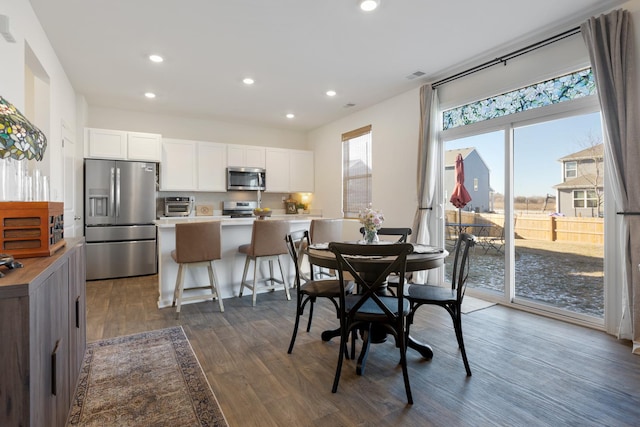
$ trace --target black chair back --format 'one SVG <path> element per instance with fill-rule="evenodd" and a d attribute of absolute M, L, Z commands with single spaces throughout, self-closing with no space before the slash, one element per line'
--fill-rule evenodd
<path fill-rule="evenodd" d="M 476 238 L 474 235 L 466 233 L 461 233 L 458 238 L 455 249 L 454 260 L 452 271 L 452 289 L 456 291 L 457 300 L 461 303 L 462 300 L 465 294 L 470 262 L 469 251 L 476 243 Z"/>
<path fill-rule="evenodd" d="M 303 252 L 309 245 L 310 239 L 308 230 L 302 230 L 289 233 L 284 237 L 287 243 L 287 247 L 295 268 L 295 285 L 297 290 L 299 290 L 301 283 L 301 279 L 303 279 L 301 272 L 301 265 Z"/>
<path fill-rule="evenodd" d="M 397 243 L 403 243 L 407 242 L 408 237 L 412 232 L 412 228 L 397 228 L 383 227 L 378 230 L 377 235 L 395 236 L 399 236 Z M 361 227 L 359 231 L 364 238 L 365 232 L 364 227 Z"/>

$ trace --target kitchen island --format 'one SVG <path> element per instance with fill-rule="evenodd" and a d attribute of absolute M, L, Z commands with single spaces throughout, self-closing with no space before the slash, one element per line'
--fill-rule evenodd
<path fill-rule="evenodd" d="M 175 248 L 175 224 L 181 222 L 187 222 L 221 220 L 222 258 L 214 263 L 219 283 L 219 292 L 223 299 L 238 296 L 245 260 L 245 256 L 238 252 L 238 247 L 243 244 L 250 243 L 254 218 L 231 218 L 224 216 L 199 216 L 195 217 L 157 219 L 155 223 L 158 231 L 158 271 L 159 291 L 158 308 L 171 307 L 178 267 L 171 257 L 171 253 Z M 269 221 L 282 219 L 288 221 L 290 225 L 290 232 L 309 228 L 311 219 L 319 217 L 307 215 L 274 215 Z M 188 269 L 185 275 L 185 287 L 207 284 L 209 279 L 206 270 L 202 268 Z M 288 281 L 291 286 L 294 272 L 289 256 L 282 254 L 281 259 L 285 273 L 289 273 Z M 192 292 L 200 292 L 206 296 L 206 290 Z M 266 262 L 263 268 L 268 268 Z M 252 302 L 249 296 L 249 304 Z"/>

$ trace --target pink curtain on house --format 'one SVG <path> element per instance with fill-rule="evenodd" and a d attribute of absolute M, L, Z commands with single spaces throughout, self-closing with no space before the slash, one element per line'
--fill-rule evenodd
<path fill-rule="evenodd" d="M 605 158 L 608 175 L 612 180 L 614 188 L 614 202 L 620 215 L 617 222 L 619 253 L 624 254 L 623 275 L 622 283 L 618 283 L 622 304 L 622 315 L 619 321 L 617 333 L 619 338 L 631 339 L 633 343 L 633 353 L 640 354 L 640 264 L 640 166 L 640 154 L 639 133 L 636 125 L 639 114 L 637 98 L 634 37 L 630 13 L 625 10 L 617 10 L 608 14 L 591 18 L 580 27 L 589 53 L 596 84 L 604 125 Z"/>

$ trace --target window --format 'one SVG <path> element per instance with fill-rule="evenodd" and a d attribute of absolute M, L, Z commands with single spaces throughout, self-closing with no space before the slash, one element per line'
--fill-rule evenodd
<path fill-rule="evenodd" d="M 474 178 L 473 181 L 473 186 L 474 192 L 477 192 L 479 188 L 479 183 L 478 178 Z"/>
<path fill-rule="evenodd" d="M 569 161 L 571 162 L 565 162 L 565 178 L 573 178 L 577 177 L 577 162 L 573 161 Z"/>
<path fill-rule="evenodd" d="M 595 190 L 573 190 L 573 208 L 594 208 L 598 207 L 598 197 Z"/>
<path fill-rule="evenodd" d="M 371 136 L 371 125 L 342 134 L 343 150 L 343 213 L 345 218 L 357 218 L 360 211 L 368 207 L 372 201 L 372 197 Z"/>
<path fill-rule="evenodd" d="M 597 92 L 591 67 L 535 84 L 513 91 L 451 109 L 443 111 L 443 130 L 451 129 L 457 127 L 475 123 L 533 109 L 593 95 Z"/>

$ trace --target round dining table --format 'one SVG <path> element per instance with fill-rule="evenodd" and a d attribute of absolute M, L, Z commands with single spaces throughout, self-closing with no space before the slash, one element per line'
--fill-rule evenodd
<path fill-rule="evenodd" d="M 443 265 L 445 259 L 448 255 L 448 251 L 433 246 L 414 244 L 414 252 L 407 256 L 406 272 L 411 272 L 422 271 L 437 268 Z M 327 244 L 312 244 L 306 251 L 308 258 L 310 264 L 334 270 L 338 268 L 338 262 L 333 253 L 329 249 Z M 407 346 L 419 352 L 424 359 L 431 360 L 433 356 L 432 348 L 428 344 L 420 342 L 409 336 Z M 388 259 L 376 257 L 363 257 L 349 260 L 357 270 L 360 263 L 369 264 L 380 264 L 382 265 L 390 263 Z M 322 332 L 322 339 L 327 342 L 332 338 L 340 335 L 340 329 Z"/>

